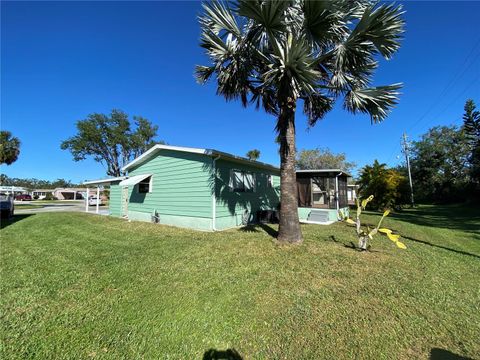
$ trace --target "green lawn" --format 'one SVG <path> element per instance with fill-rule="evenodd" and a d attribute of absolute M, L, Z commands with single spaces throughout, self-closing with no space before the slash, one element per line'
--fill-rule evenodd
<path fill-rule="evenodd" d="M 13 221 L 3 223 L 1 233 L 1 358 L 10 359 L 20 358 L 177 359 L 397 359 L 426 358 L 439 359 L 452 354 L 474 358 L 480 355 L 480 210 L 472 207 L 422 207 L 386 218 L 385 225 L 401 233 L 408 249 L 402 251 L 385 237 L 377 238 L 373 244 L 374 252 L 360 253 L 349 247 L 349 241 L 355 241 L 352 228 L 340 223 L 329 226 L 303 226 L 305 241 L 302 246 L 278 246 L 273 239 L 275 227 L 265 226 L 214 233 L 197 232 L 80 213 L 50 213 L 16 216 Z M 373 223 L 378 216 L 371 214 L 367 220 Z"/>

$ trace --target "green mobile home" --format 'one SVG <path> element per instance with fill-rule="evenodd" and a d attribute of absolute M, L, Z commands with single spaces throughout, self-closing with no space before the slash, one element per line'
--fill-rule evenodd
<path fill-rule="evenodd" d="M 110 185 L 110 215 L 127 219 L 145 221 L 209 231 L 228 229 L 255 221 L 259 210 L 276 210 L 279 204 L 280 189 L 279 168 L 257 161 L 253 161 L 215 150 L 161 145 L 156 145 L 122 168 L 129 174 L 125 177 L 102 180 L 86 181 L 85 185 Z"/>

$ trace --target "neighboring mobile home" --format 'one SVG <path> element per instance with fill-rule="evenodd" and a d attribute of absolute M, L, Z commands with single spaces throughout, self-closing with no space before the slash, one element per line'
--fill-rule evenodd
<path fill-rule="evenodd" d="M 255 221 L 259 210 L 276 210 L 279 204 L 280 182 L 279 176 L 280 171 L 277 167 L 257 161 L 253 161 L 215 150 L 161 145 L 156 145 L 125 166 L 123 170 L 128 172 L 128 177 L 88 181 L 83 185 L 110 186 L 110 215 L 131 219 L 203 230 L 221 230 L 238 226 Z"/>
<path fill-rule="evenodd" d="M 347 196 L 347 181 L 350 175 L 340 169 L 319 169 L 317 170 L 297 170 L 296 176 L 297 180 L 299 216 L 301 222 L 328 224 L 338 220 L 340 211 L 346 216 L 349 210 Z"/>

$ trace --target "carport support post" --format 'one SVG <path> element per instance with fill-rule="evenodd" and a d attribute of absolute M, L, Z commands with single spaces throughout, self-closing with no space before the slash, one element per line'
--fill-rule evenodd
<path fill-rule="evenodd" d="M 99 200 L 100 194 L 99 185 L 97 185 L 96 200 L 96 211 L 97 215 L 99 212 L 99 208 L 100 198 Z"/>
<path fill-rule="evenodd" d="M 87 186 L 86 192 L 85 207 L 85 211 L 88 212 L 89 208 L 88 210 L 89 204 L 88 205 L 89 193 L 89 189 Z"/>

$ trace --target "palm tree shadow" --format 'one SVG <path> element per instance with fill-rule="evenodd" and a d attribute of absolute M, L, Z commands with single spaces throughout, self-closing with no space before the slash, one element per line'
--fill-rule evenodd
<path fill-rule="evenodd" d="M 480 256 L 478 255 L 467 252 L 460 250 L 454 249 L 440 245 L 434 244 L 427 241 L 417 239 L 407 236 L 402 235 L 402 239 L 403 238 L 419 243 L 433 247 L 442 249 L 463 255 L 475 257 L 480 259 Z"/>
<path fill-rule="evenodd" d="M 243 360 L 242 356 L 234 349 L 219 350 L 215 349 L 210 349 L 205 352 L 203 356 L 203 360 Z"/>
<path fill-rule="evenodd" d="M 256 224 L 251 224 L 242 227 L 238 229 L 243 232 L 253 232 L 257 233 L 262 231 L 274 238 L 277 238 L 279 232 L 267 224 L 263 223 L 258 223 Z"/>
<path fill-rule="evenodd" d="M 430 354 L 430 360 L 473 360 L 472 358 L 461 356 L 451 352 L 450 351 L 438 348 L 432 348 Z"/>

